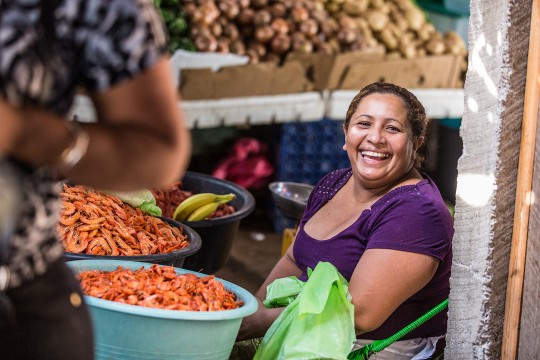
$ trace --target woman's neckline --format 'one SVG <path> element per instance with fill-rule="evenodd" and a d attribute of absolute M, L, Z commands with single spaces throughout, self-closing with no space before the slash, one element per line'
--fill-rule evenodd
<path fill-rule="evenodd" d="M 428 177 L 422 172 L 418 170 L 418 171 L 422 178 L 417 182 L 413 184 L 407 184 L 396 187 L 390 190 L 377 199 L 357 217 L 357 219 L 347 227 L 328 239 L 317 239 L 313 237 L 306 232 L 304 228 L 306 222 L 300 224 L 301 229 L 308 238 L 314 241 L 330 241 L 337 240 L 337 237 L 347 230 L 352 226 L 358 223 L 361 219 L 372 211 L 374 207 L 379 206 L 387 197 L 391 196 L 395 196 L 402 192 L 407 191 L 411 188 L 416 187 L 423 184 L 428 182 Z M 352 177 L 352 169 L 348 168 L 346 171 L 346 179 L 332 195 L 327 199 L 328 201 L 334 197 Z M 323 204 L 315 211 L 319 211 Z"/>

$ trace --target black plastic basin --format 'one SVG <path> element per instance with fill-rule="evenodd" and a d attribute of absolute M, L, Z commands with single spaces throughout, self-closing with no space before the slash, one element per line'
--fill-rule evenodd
<path fill-rule="evenodd" d="M 145 255 L 123 256 L 97 255 L 79 253 L 65 252 L 65 257 L 66 261 L 79 260 L 113 260 L 136 261 L 163 265 L 167 265 L 182 268 L 186 257 L 195 253 L 201 248 L 201 238 L 199 234 L 188 226 L 168 218 L 160 217 L 160 218 L 173 226 L 180 227 L 183 229 L 182 233 L 188 236 L 189 241 L 189 245 L 185 248 L 167 253 Z"/>
<path fill-rule="evenodd" d="M 210 175 L 187 171 L 182 179 L 182 189 L 188 191 L 195 193 L 209 192 L 219 194 L 235 193 L 236 198 L 228 203 L 236 209 L 235 213 L 221 217 L 209 220 L 195 221 L 187 221 L 183 222 L 189 227 L 195 230 L 200 236 L 202 241 L 202 245 L 199 251 L 194 254 L 187 257 L 184 262 L 183 268 L 190 270 L 207 274 L 213 274 L 222 268 L 228 259 L 235 238 L 242 219 L 252 213 L 255 207 L 255 200 L 251 193 L 246 189 L 232 182 L 214 177 Z"/>

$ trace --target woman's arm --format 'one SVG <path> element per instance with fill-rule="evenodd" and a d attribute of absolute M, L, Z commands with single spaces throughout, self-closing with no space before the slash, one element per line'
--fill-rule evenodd
<path fill-rule="evenodd" d="M 293 256 L 293 243 L 289 247 L 285 254 L 281 258 L 272 269 L 267 277 L 263 283 L 255 294 L 258 299 L 263 300 L 265 299 L 267 286 L 272 283 L 275 279 L 291 276 L 295 276 L 299 277 L 303 272 L 297 266 Z"/>
<path fill-rule="evenodd" d="M 371 331 L 377 328 L 395 311 L 398 306 L 425 286 L 434 275 L 440 261 L 432 256 L 415 253 L 395 250 L 379 249 L 370 249 L 364 253 L 354 271 L 349 286 L 355 311 L 355 326 L 357 334 Z"/>
<path fill-rule="evenodd" d="M 268 329 L 279 315 L 280 315 L 284 308 L 266 308 L 262 302 L 265 299 L 267 286 L 277 279 L 292 276 L 301 276 L 301 271 L 296 264 L 292 255 L 292 250 L 293 246 L 291 245 L 284 256 L 278 261 L 255 295 L 258 301 L 258 309 L 254 314 L 243 319 L 237 339 L 237 341 L 254 338 L 263 337 Z"/>
<path fill-rule="evenodd" d="M 76 183 L 82 183 L 101 188 L 128 190 L 165 186 L 180 178 L 187 167 L 190 155 L 191 141 L 182 112 L 179 107 L 179 96 L 173 85 L 168 56 L 164 56 L 161 60 L 145 71 L 103 92 L 90 94 L 95 106 L 98 122 L 83 125 L 88 132 L 90 139 L 87 152 L 78 164 L 64 174 Z M 44 110 L 36 109 L 16 109 L 4 103 L 0 103 L 0 115 L 12 118 L 1 127 L 11 134 L 7 140 L 0 136 L 0 150 L 22 161 L 35 166 L 56 166 L 63 150 L 70 146 L 73 141 L 73 136 L 67 128 L 64 119 Z"/>

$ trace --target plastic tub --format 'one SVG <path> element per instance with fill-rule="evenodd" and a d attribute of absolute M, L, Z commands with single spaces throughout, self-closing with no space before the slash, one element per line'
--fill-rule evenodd
<path fill-rule="evenodd" d="M 135 261 L 180 267 L 182 267 L 186 258 L 187 257 L 195 253 L 200 249 L 202 244 L 200 235 L 190 227 L 168 218 L 160 217 L 163 220 L 176 227 L 182 227 L 183 233 L 187 235 L 189 240 L 189 245 L 182 249 L 168 253 L 147 255 L 121 256 L 96 255 L 65 252 L 65 257 L 67 261 L 80 260 L 124 260 Z"/>
<path fill-rule="evenodd" d="M 195 221 L 186 221 L 185 224 L 196 231 L 201 236 L 202 244 L 201 249 L 196 253 L 186 258 L 184 263 L 183 268 L 208 274 L 212 274 L 221 269 L 229 258 L 230 252 L 240 224 L 242 219 L 248 216 L 255 209 L 255 201 L 253 195 L 246 189 L 232 182 L 214 177 L 210 175 L 194 172 L 186 172 L 182 180 L 182 189 L 195 193 L 210 192 L 219 194 L 234 193 L 237 197 L 228 204 L 232 205 L 237 211 L 233 214 L 209 220 Z"/>
<path fill-rule="evenodd" d="M 233 347 L 243 318 L 254 313 L 258 307 L 256 298 L 246 290 L 232 283 L 218 279 L 229 290 L 245 303 L 241 308 L 231 310 L 207 312 L 167 310 L 131 305 L 85 296 L 85 300 L 89 306 L 94 328 L 96 360 L 108 359 L 156 359 L 165 360 L 180 359 L 215 360 L 228 359 Z M 122 266 L 133 270 L 151 266 L 151 264 L 129 261 L 93 260 L 67 262 L 68 266 L 76 273 L 87 270 L 99 270 L 110 271 Z M 176 274 L 193 273 L 199 276 L 205 275 L 187 270 L 176 268 Z"/>

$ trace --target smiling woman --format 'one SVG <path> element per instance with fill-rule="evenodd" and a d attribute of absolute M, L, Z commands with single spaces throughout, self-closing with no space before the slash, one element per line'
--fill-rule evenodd
<path fill-rule="evenodd" d="M 388 337 L 409 324 L 448 297 L 452 252 L 453 220 L 434 182 L 419 169 L 423 158 L 420 154 L 425 134 L 427 122 L 424 108 L 414 95 L 405 89 L 389 83 L 374 83 L 361 90 L 351 103 L 343 125 L 345 140 L 343 147 L 350 161 L 350 167 L 330 172 L 316 184 L 310 195 L 293 244 L 277 264 L 256 294 L 261 302 L 266 296 L 266 287 L 277 278 L 295 276 L 306 282 L 309 268 L 314 269 L 320 261 L 331 262 L 349 282 L 349 289 L 354 307 L 357 340 L 350 348 Z M 444 346 L 447 316 L 445 311 L 376 355 L 373 359 L 409 359 L 418 353 L 430 358 L 441 353 Z M 239 336 L 240 340 L 262 336 L 282 309 L 266 309 L 262 304 L 257 312 L 243 321 Z"/>

